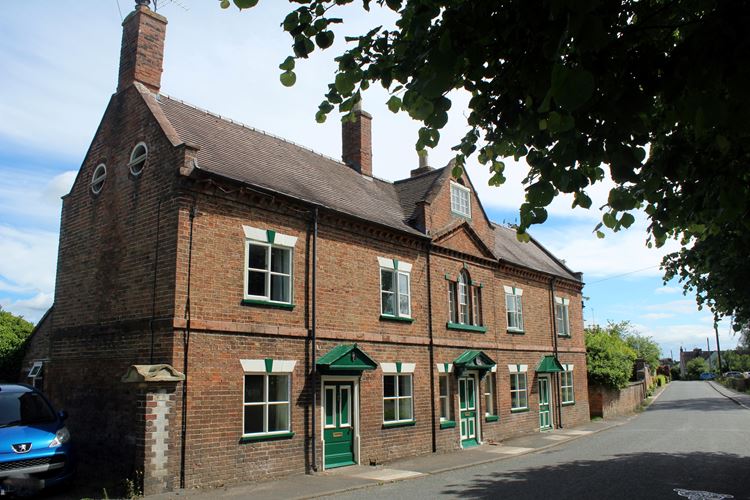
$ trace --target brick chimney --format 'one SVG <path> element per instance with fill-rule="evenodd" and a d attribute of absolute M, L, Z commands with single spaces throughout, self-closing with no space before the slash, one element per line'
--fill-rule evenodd
<path fill-rule="evenodd" d="M 428 152 L 425 148 L 424 150 L 418 152 L 419 160 L 419 167 L 410 171 L 410 177 L 415 177 L 420 175 L 435 170 L 429 164 L 428 156 Z"/>
<path fill-rule="evenodd" d="M 342 123 L 342 159 L 344 163 L 363 175 L 372 176 L 372 139 L 371 128 L 372 116 L 361 109 L 361 101 L 355 105 L 352 111 L 356 120 L 352 122 L 346 121 Z"/>
<path fill-rule="evenodd" d="M 166 18 L 154 12 L 149 8 L 150 0 L 136 0 L 135 10 L 128 15 L 122 23 L 123 29 L 119 73 L 118 92 L 138 81 L 154 92 L 159 92 L 160 86 L 165 36 L 167 22 Z"/>

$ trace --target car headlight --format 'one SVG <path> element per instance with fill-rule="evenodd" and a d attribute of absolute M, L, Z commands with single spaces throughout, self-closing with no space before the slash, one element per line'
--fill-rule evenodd
<path fill-rule="evenodd" d="M 49 446 L 51 448 L 58 447 L 70 440 L 70 433 L 67 427 L 61 427 L 56 433 L 55 438 L 51 442 Z"/>

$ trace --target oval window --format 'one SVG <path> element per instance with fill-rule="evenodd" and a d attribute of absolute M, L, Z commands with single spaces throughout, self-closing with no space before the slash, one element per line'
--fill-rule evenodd
<path fill-rule="evenodd" d="M 94 194 L 98 194 L 102 191 L 106 178 L 107 173 L 105 164 L 99 164 L 95 169 L 92 176 L 91 185 L 91 189 Z"/>
<path fill-rule="evenodd" d="M 132 175 L 139 176 L 142 172 L 145 166 L 146 161 L 148 154 L 148 150 L 147 145 L 143 142 L 141 142 L 136 145 L 131 153 L 129 164 L 129 168 Z"/>

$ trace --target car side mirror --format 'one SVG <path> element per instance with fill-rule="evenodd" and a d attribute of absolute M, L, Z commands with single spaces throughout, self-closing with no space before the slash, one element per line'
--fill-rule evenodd
<path fill-rule="evenodd" d="M 67 411 L 63 410 L 61 410 L 58 415 L 59 415 L 60 420 L 64 421 L 68 418 L 68 414 Z"/>

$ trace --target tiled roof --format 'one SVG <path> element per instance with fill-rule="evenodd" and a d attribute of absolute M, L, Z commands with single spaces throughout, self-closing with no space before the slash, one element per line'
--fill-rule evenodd
<path fill-rule="evenodd" d="M 495 255 L 504 261 L 564 278 L 580 281 L 579 275 L 569 269 L 533 238 L 527 243 L 519 242 L 516 236 L 516 229 L 495 224 Z"/>
<path fill-rule="evenodd" d="M 444 182 L 449 168 L 445 167 L 393 183 L 360 174 L 342 163 L 293 143 L 229 120 L 163 95 L 156 96 L 141 88 L 143 96 L 154 110 L 173 143 L 178 140 L 200 146 L 197 156 L 198 169 L 209 173 L 291 197 L 342 213 L 416 235 L 425 236 L 410 224 L 414 217 L 418 202 L 431 200 Z M 579 280 L 578 276 L 567 268 L 534 240 L 528 244 L 517 242 L 514 230 L 495 224 L 495 253 L 501 260 L 569 279 Z"/>

